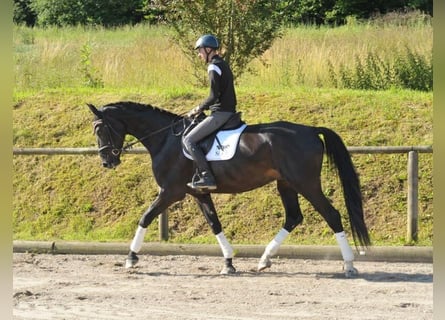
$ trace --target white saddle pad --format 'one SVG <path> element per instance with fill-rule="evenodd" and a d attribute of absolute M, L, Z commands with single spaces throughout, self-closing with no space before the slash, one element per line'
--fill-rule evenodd
<path fill-rule="evenodd" d="M 210 150 L 206 155 L 207 161 L 214 161 L 229 160 L 234 156 L 239 139 L 241 134 L 247 126 L 247 124 L 243 124 L 242 126 L 236 129 L 232 130 L 222 130 L 217 133 L 217 139 L 215 139 Z M 187 158 L 192 159 L 192 157 L 183 149 L 183 153 Z"/>

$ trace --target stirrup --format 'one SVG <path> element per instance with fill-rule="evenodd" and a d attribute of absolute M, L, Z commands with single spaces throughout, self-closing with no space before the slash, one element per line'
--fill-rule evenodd
<path fill-rule="evenodd" d="M 206 190 L 213 190 L 217 189 L 217 187 L 213 177 L 208 173 L 204 173 L 204 172 L 200 174 L 197 172 L 193 177 L 191 182 L 187 183 L 187 186 L 193 189 L 201 191 Z"/>
<path fill-rule="evenodd" d="M 205 192 L 206 191 L 216 190 L 217 188 L 217 186 L 215 185 L 198 185 L 194 184 L 191 182 L 189 182 L 188 184 L 187 182 L 187 186 L 197 191 Z"/>

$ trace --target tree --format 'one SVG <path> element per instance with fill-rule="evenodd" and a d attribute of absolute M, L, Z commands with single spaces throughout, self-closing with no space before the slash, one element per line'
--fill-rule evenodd
<path fill-rule="evenodd" d="M 60 26 L 83 25 L 91 24 L 95 25 L 99 25 L 107 27 L 136 23 L 141 21 L 143 17 L 142 6 L 144 1 L 140 0 L 45 0 L 31 0 L 31 7 L 37 15 L 37 24 L 43 26 Z"/>
<path fill-rule="evenodd" d="M 33 0 L 31 3 L 31 7 L 37 15 L 37 24 L 41 26 L 48 26 L 52 25 L 57 26 L 63 26 L 81 24 L 85 24 L 87 21 L 87 17 L 85 12 L 83 2 L 72 0 Z"/>
<path fill-rule="evenodd" d="M 85 10 L 87 13 L 89 22 L 95 24 L 107 27 L 138 23 L 143 19 L 143 15 L 142 11 L 143 1 L 139 0 L 83 0 L 85 6 Z"/>
<path fill-rule="evenodd" d="M 290 0 L 285 2 L 288 4 L 286 18 L 287 22 L 291 24 L 313 24 L 320 25 L 324 24 L 331 25 L 341 25 L 345 23 L 348 17 L 354 17 L 360 19 L 367 19 L 377 14 L 384 14 L 395 11 L 400 12 L 412 10 L 419 10 L 432 16 L 433 12 L 433 0 Z"/>
<path fill-rule="evenodd" d="M 34 26 L 36 21 L 36 15 L 35 13 L 30 7 L 31 0 L 14 0 L 13 7 L 13 22 L 16 24 L 24 24 L 27 26 Z"/>
<path fill-rule="evenodd" d="M 196 67 L 199 63 L 196 53 L 193 49 L 196 40 L 203 34 L 212 33 L 219 39 L 221 56 L 230 64 L 235 78 L 239 77 L 246 71 L 248 63 L 253 59 L 261 56 L 266 50 L 270 48 L 274 40 L 281 35 L 281 25 L 286 7 L 281 0 L 266 1 L 262 0 L 241 1 L 237 0 L 199 0 L 195 1 L 181 0 L 161 0 L 156 2 L 166 8 L 166 20 L 174 29 L 173 40 Z M 195 76 L 200 80 L 204 80 L 202 74 L 195 72 Z M 202 68 L 194 68 L 198 70 Z"/>

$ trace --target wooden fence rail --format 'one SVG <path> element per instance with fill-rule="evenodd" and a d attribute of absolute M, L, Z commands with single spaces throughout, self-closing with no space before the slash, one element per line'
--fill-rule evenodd
<path fill-rule="evenodd" d="M 348 147 L 348 151 L 352 154 L 399 154 L 404 153 L 408 154 L 408 161 L 407 165 L 408 175 L 407 206 L 407 242 L 417 241 L 418 235 L 418 153 L 433 153 L 433 146 L 358 146 L 356 147 Z M 93 155 L 98 154 L 98 149 L 94 147 L 85 147 L 83 148 L 13 148 L 13 155 Z M 165 212 L 159 216 L 159 224 L 160 240 L 168 240 L 168 214 Z M 124 152 L 130 154 L 143 154 L 148 152 L 144 147 L 130 149 Z"/>
<path fill-rule="evenodd" d="M 360 146 L 356 147 L 348 147 L 348 151 L 351 153 L 364 154 L 384 154 L 407 153 L 411 151 L 422 153 L 433 153 L 433 149 L 432 146 Z M 98 149 L 95 147 L 79 147 L 77 148 L 13 148 L 13 154 L 16 155 L 77 155 L 81 154 L 85 155 L 92 154 L 98 154 Z M 125 153 L 132 154 L 143 154 L 148 152 L 144 147 L 138 147 L 125 151 Z"/>

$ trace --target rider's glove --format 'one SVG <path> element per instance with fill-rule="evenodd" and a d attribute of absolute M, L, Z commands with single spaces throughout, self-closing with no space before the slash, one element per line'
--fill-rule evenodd
<path fill-rule="evenodd" d="M 200 106 L 198 106 L 196 107 L 190 111 L 188 112 L 187 117 L 189 118 L 193 118 L 197 115 L 202 112 L 202 108 L 201 110 Z"/>

